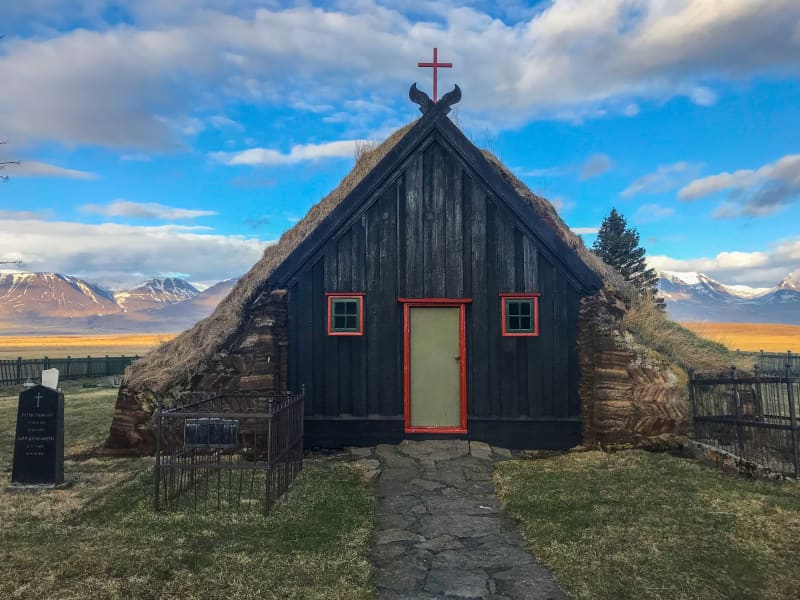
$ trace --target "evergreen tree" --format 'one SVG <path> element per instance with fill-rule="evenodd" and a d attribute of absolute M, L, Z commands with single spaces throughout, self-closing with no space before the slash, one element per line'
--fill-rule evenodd
<path fill-rule="evenodd" d="M 604 219 L 592 248 L 594 252 L 608 264 L 612 266 L 643 295 L 650 295 L 660 308 L 665 309 L 664 300 L 657 296 L 657 287 L 658 277 L 655 271 L 646 265 L 645 256 L 646 250 L 639 246 L 640 238 L 635 228 L 628 227 L 624 216 L 612 208 L 610 214 Z"/>

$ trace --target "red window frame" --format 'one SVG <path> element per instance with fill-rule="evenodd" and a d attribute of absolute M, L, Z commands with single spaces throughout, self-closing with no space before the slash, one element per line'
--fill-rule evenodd
<path fill-rule="evenodd" d="M 539 337 L 539 301 L 540 293 L 500 293 L 501 315 L 501 326 L 502 336 L 507 337 Z M 527 300 L 533 300 L 533 332 L 511 332 L 507 331 L 506 306 L 506 299 Z"/>
<path fill-rule="evenodd" d="M 327 335 L 332 336 L 364 336 L 364 303 L 365 293 L 357 292 L 330 292 L 326 293 L 327 301 Z M 333 299 L 351 299 L 358 300 L 359 304 L 359 327 L 358 331 L 333 331 L 332 328 L 333 323 L 332 312 Z"/>

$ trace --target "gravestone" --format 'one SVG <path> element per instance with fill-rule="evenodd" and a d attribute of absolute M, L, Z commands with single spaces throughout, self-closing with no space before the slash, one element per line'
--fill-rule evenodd
<path fill-rule="evenodd" d="M 12 475 L 12 485 L 26 486 L 31 485 L 56 486 L 63 483 L 64 447 L 64 398 L 63 393 L 42 385 L 37 385 L 20 393 L 18 409 Z"/>

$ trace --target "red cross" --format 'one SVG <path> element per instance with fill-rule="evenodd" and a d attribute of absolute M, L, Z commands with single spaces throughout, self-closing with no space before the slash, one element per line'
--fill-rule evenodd
<path fill-rule="evenodd" d="M 437 89 L 437 70 L 439 67 L 446 68 L 452 68 L 452 63 L 438 63 L 438 48 L 433 48 L 433 63 L 418 62 L 418 67 L 433 67 L 433 101 L 438 102 Z"/>

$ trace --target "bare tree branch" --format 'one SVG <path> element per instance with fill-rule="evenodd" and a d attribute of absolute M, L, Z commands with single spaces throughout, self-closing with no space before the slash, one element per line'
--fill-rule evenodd
<path fill-rule="evenodd" d="M 15 165 L 17 166 L 21 164 L 20 161 L 0 161 L 0 171 L 10 165 Z M 0 181 L 6 182 L 10 179 L 8 176 L 0 174 Z M 8 143 L 7 139 L 0 142 L 0 146 Z M 0 36 L 0 40 L 1 38 L 4 36 Z"/>

